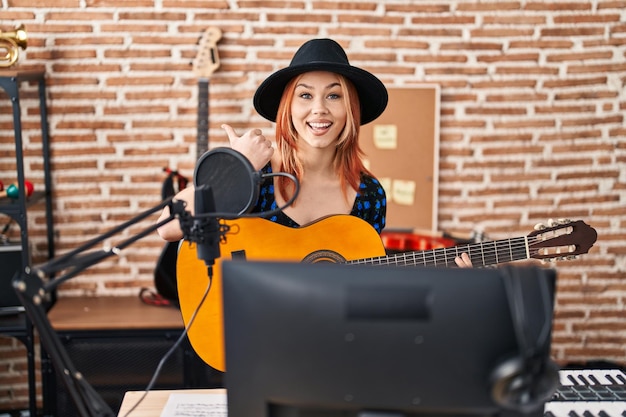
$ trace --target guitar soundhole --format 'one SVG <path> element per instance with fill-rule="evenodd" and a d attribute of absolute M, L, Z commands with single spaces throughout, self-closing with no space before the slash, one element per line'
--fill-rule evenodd
<path fill-rule="evenodd" d="M 346 259 L 342 256 L 336 252 L 328 250 L 320 250 L 311 253 L 304 258 L 302 262 L 307 263 L 319 263 L 323 262 L 330 263 L 345 263 Z"/>

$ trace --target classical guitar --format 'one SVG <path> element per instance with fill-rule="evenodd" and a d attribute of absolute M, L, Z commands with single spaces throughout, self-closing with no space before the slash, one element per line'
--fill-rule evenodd
<path fill-rule="evenodd" d="M 218 28 L 209 27 L 204 32 L 199 42 L 199 50 L 193 63 L 193 72 L 198 78 L 197 130 L 196 141 L 196 161 L 208 150 L 209 85 L 210 77 L 220 66 L 216 43 L 221 39 L 222 33 Z M 178 248 L 178 242 L 167 242 L 158 260 L 154 273 L 155 288 L 160 295 L 171 301 L 177 301 L 176 269 Z M 166 168 L 168 176 L 164 182 L 162 190 L 162 199 L 170 198 L 186 186 L 188 181 L 177 172 Z"/>
<path fill-rule="evenodd" d="M 330 262 L 354 264 L 417 266 L 455 266 L 454 258 L 464 252 L 468 253 L 474 266 L 478 267 L 528 259 L 564 259 L 588 252 L 597 239 L 597 232 L 582 221 L 563 221 L 533 232 L 526 236 L 423 251 L 387 255 L 379 235 L 367 222 L 354 216 L 346 215 L 337 215 L 324 218 L 301 228 L 290 228 L 259 218 L 246 218 L 222 222 L 229 231 L 220 246 L 221 258 L 216 261 L 212 286 L 208 296 L 189 331 L 189 338 L 194 349 L 203 360 L 217 370 L 225 371 L 221 269 L 221 260 L 226 259 L 244 258 L 248 260 L 264 260 L 310 262 Z M 204 262 L 198 259 L 195 245 L 184 241 L 179 250 L 177 266 L 179 300 L 184 321 L 187 325 L 203 294 L 207 283 L 207 270 Z"/>

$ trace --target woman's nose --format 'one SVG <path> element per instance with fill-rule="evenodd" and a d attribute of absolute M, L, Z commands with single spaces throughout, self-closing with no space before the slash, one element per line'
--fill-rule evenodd
<path fill-rule="evenodd" d="M 316 114 L 324 114 L 328 113 L 328 108 L 326 105 L 325 101 L 320 99 L 321 100 L 314 100 L 313 107 L 313 113 Z"/>

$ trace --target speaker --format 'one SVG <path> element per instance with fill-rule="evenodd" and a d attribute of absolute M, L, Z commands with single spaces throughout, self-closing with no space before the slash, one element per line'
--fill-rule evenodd
<path fill-rule="evenodd" d="M 61 333 L 60 338 L 76 369 L 81 372 L 88 382 L 117 414 L 126 391 L 145 391 L 160 361 L 173 345 L 180 335 L 178 331 L 155 331 L 121 332 L 83 332 Z M 185 339 L 180 347 L 174 351 L 162 367 L 153 389 L 219 388 L 223 386 L 221 373 L 206 365 L 195 353 L 190 346 L 189 342 Z M 73 401 L 60 378 L 55 377 L 55 389 L 50 390 L 48 409 L 54 409 L 53 416 L 79 417 Z"/>
<path fill-rule="evenodd" d="M 22 263 L 21 259 L 22 253 L 22 248 L 20 244 L 0 244 L 0 315 L 20 312 L 24 310 L 12 285 L 12 280 L 17 271 L 22 270 Z"/>

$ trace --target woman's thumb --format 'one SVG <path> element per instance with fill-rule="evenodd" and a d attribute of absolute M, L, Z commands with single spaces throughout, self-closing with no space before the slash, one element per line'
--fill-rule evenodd
<path fill-rule="evenodd" d="M 222 124 L 221 127 L 226 133 L 229 139 L 229 140 L 233 141 L 232 140 L 237 138 L 237 136 L 234 130 L 230 125 L 226 124 Z"/>

